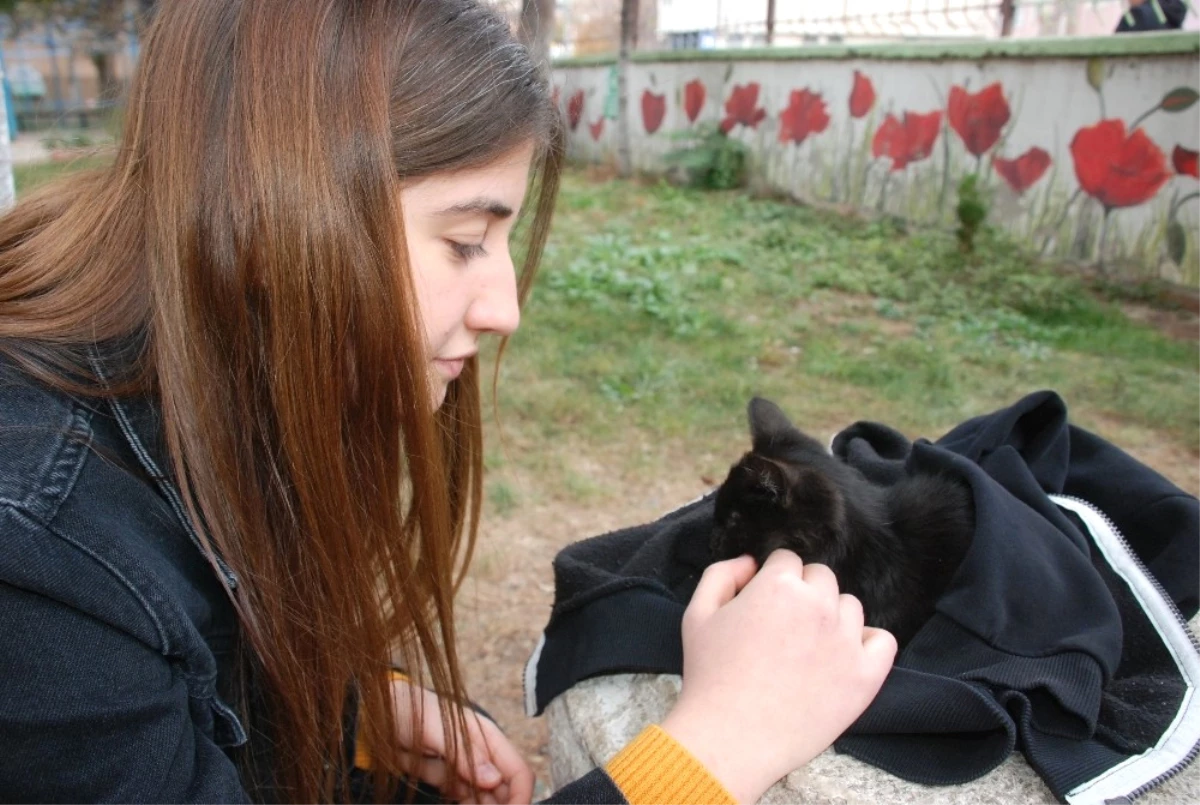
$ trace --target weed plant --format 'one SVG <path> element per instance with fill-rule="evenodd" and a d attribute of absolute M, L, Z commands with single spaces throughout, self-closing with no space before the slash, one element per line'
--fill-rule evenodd
<path fill-rule="evenodd" d="M 867 222 L 735 192 L 702 192 L 665 183 L 594 182 L 574 170 L 567 174 L 551 242 L 520 332 L 506 358 L 501 391 L 506 408 L 541 437 L 584 439 L 606 444 L 640 431 L 660 440 L 678 439 L 732 461 L 741 444 L 745 402 L 753 393 L 773 396 L 803 425 L 828 432 L 862 417 L 888 422 L 911 435 L 934 438 L 959 421 L 1013 402 L 1028 392 L 1048 387 L 1062 394 L 1074 419 L 1120 443 L 1126 433 L 1159 434 L 1197 451 L 1200 390 L 1196 343 L 1175 341 L 1125 317 L 1122 297 L 1087 285 L 1077 274 L 1033 261 L 1002 234 L 985 227 L 974 233 L 974 252 L 964 253 L 954 232 L 915 230 L 890 220 Z"/>

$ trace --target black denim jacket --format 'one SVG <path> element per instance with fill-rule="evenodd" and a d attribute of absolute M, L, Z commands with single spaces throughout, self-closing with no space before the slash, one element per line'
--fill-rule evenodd
<path fill-rule="evenodd" d="M 0 801 L 247 801 L 246 793 L 227 751 L 246 742 L 244 726 L 222 698 L 217 679 L 228 679 L 236 621 L 217 574 L 198 549 L 166 481 L 156 409 L 144 401 L 81 401 L 44 387 L 0 359 Z"/>
<path fill-rule="evenodd" d="M 247 743 L 247 732 L 229 703 L 237 620 L 223 584 L 236 590 L 237 577 L 219 561 L 215 569 L 205 558 L 168 474 L 157 406 L 146 400 L 78 400 L 39 384 L 0 357 L 0 802 L 250 802 L 232 757 L 239 751 L 262 752 Z M 557 792 L 548 802 L 624 803 L 622 793 L 599 768 Z M 273 799 L 270 790 L 256 790 L 253 799 Z"/>

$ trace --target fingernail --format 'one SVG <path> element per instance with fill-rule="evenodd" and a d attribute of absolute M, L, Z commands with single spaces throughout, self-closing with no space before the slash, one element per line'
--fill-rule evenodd
<path fill-rule="evenodd" d="M 493 765 L 487 762 L 475 766 L 476 783 L 484 785 L 494 785 L 499 783 L 501 779 L 500 771 Z"/>

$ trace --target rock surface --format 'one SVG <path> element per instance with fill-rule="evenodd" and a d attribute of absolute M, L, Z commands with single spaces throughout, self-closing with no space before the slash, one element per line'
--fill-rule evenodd
<path fill-rule="evenodd" d="M 556 788 L 604 764 L 648 724 L 663 720 L 679 693 L 680 677 L 673 675 L 625 674 L 587 679 L 554 700 L 547 708 L 551 781 Z M 923 805 L 977 805 L 1056 802 L 1054 796 L 1018 752 L 990 773 L 965 785 L 933 787 L 908 782 L 831 749 L 769 789 L 760 803 L 810 803 L 814 805 L 840 805 L 863 802 L 894 803 L 919 803 Z M 1138 805 L 1165 805 L 1169 803 L 1200 803 L 1200 759 L 1175 778 L 1137 799 Z"/>

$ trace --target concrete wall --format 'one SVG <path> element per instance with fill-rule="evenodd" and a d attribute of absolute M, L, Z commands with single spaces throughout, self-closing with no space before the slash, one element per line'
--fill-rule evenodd
<path fill-rule="evenodd" d="M 631 135 L 635 168 L 648 172 L 664 171 L 663 156 L 678 145 L 670 133 L 712 122 L 752 148 L 753 180 L 802 200 L 904 217 L 920 224 L 953 226 L 957 183 L 974 172 L 993 199 L 989 222 L 1002 225 L 1038 255 L 1095 264 L 1124 279 L 1159 278 L 1200 287 L 1200 182 L 1198 178 L 1200 37 L 1187 32 L 1080 39 L 1010 41 L 945 45 L 892 45 L 771 50 L 638 54 L 630 71 Z M 614 63 L 578 60 L 555 64 L 554 85 L 568 122 L 570 156 L 577 161 L 614 161 L 619 120 Z"/>

